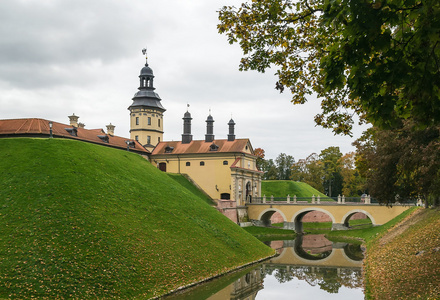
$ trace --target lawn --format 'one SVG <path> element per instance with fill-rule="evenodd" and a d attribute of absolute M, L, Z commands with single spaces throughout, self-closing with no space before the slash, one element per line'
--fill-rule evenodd
<path fill-rule="evenodd" d="M 149 298 L 205 278 L 231 270 L 239 266 L 272 255 L 273 251 L 221 214 L 209 204 L 209 199 L 194 192 L 183 177 L 178 178 L 159 171 L 144 158 L 134 153 L 73 140 L 15 138 L 0 140 L 0 258 L 0 298 L 28 299 L 33 298 L 59 299 L 114 298 Z"/>
<path fill-rule="evenodd" d="M 305 197 L 309 198 L 313 196 L 320 196 L 322 201 L 335 201 L 322 193 L 321 193 L 306 183 L 286 180 L 266 180 L 262 182 L 262 195 L 266 195 L 267 199 L 272 195 L 275 197 L 281 197 L 285 198 L 289 194 L 293 202 L 293 197 L 296 195 L 297 198 Z M 311 202 L 311 199 L 308 200 Z"/>

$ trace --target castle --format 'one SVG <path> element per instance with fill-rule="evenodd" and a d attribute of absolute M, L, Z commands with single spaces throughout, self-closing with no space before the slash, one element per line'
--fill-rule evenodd
<path fill-rule="evenodd" d="M 214 130 L 214 120 L 210 113 L 206 120 L 206 134 L 204 140 L 194 140 L 191 131 L 191 115 L 189 111 L 185 112 L 183 118 L 183 133 L 180 141 L 163 141 L 163 134 L 164 112 L 166 111 L 161 102 L 159 95 L 155 92 L 153 70 L 149 67 L 148 60 L 139 75 L 140 83 L 138 91 L 134 96 L 132 104 L 128 108 L 130 115 L 130 135 L 132 139 L 140 143 L 151 152 L 149 156 L 150 162 L 164 172 L 178 173 L 186 175 L 207 194 L 214 200 L 230 200 L 237 206 L 243 206 L 246 200 L 251 201 L 253 197 L 261 197 L 261 176 L 262 172 L 257 169 L 256 162 L 256 157 L 249 139 L 235 139 L 235 122 L 231 119 L 228 123 L 229 133 L 226 139 L 215 139 Z"/>
<path fill-rule="evenodd" d="M 161 99 L 155 91 L 153 82 L 154 78 L 153 71 L 146 62 L 139 75 L 140 82 L 138 90 L 132 99 L 132 104 L 127 108 L 130 112 L 130 139 L 113 135 L 115 126 L 110 123 L 107 127 L 107 133 L 101 129 L 86 129 L 84 124 L 78 122 L 79 116 L 73 114 L 69 117 L 70 125 L 37 118 L 32 118 L 0 120 L 0 137 L 50 137 L 75 139 L 106 146 L 135 152 L 145 157 L 155 166 L 165 172 L 183 174 L 217 203 L 217 207 L 226 215 L 235 222 L 240 222 L 243 216 L 240 207 L 244 207 L 245 201 L 252 202 L 253 197 L 261 197 L 261 178 L 262 172 L 257 169 L 256 162 L 256 157 L 249 139 L 237 139 L 235 135 L 235 123 L 232 119 L 228 122 L 229 132 L 226 139 L 215 139 L 214 130 L 214 120 L 210 113 L 206 120 L 206 134 L 204 140 L 194 140 L 191 131 L 191 122 L 192 118 L 190 112 L 186 111 L 183 118 L 183 133 L 180 141 L 163 141 L 164 114 L 166 110 L 161 103 Z"/>

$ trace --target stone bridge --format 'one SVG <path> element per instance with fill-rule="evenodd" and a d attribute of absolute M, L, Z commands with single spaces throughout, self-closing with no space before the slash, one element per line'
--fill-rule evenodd
<path fill-rule="evenodd" d="M 298 233 L 303 232 L 302 227 L 302 218 L 308 213 L 314 211 L 319 211 L 328 215 L 332 221 L 332 230 L 343 230 L 348 229 L 350 217 L 356 213 L 363 213 L 370 218 L 373 226 L 381 225 L 386 223 L 411 207 L 407 205 L 394 205 L 390 207 L 378 204 L 352 203 L 323 202 L 319 203 L 308 203 L 268 202 L 264 203 L 246 203 L 248 217 L 253 224 L 257 226 L 271 226 L 270 218 L 276 212 L 280 213 L 284 220 L 284 229 L 293 229 Z"/>

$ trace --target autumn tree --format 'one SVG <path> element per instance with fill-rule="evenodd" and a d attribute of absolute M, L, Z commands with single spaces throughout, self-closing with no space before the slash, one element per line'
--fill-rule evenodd
<path fill-rule="evenodd" d="M 254 153 L 257 158 L 256 161 L 256 165 L 258 170 L 262 170 L 264 162 L 265 154 L 265 150 L 261 148 L 256 148 L 255 150 L 254 148 Z"/>
<path fill-rule="evenodd" d="M 254 0 L 243 3 L 240 7 L 226 6 L 219 11 L 218 32 L 226 35 L 230 44 L 239 43 L 244 55 L 238 69 L 264 72 L 269 68 L 273 68 L 277 77 L 275 88 L 282 92 L 287 89 L 291 92 L 293 104 L 304 104 L 313 93 L 321 100 L 322 111 L 315 116 L 315 122 L 324 127 L 332 128 L 337 133 L 350 133 L 353 122 L 353 111 L 365 120 L 381 128 L 399 127 L 403 119 L 412 119 L 420 126 L 428 126 L 440 123 L 440 25 L 440 0 L 389 0 L 385 1 L 359 0 Z"/>
<path fill-rule="evenodd" d="M 440 189 L 440 126 L 433 126 L 421 129 L 412 121 L 405 121 L 403 127 L 397 130 L 383 130 L 376 128 L 371 128 L 359 139 L 355 143 L 357 150 L 361 157 L 360 163 L 365 167 L 360 171 L 365 173 L 368 187 L 372 196 L 386 203 L 403 202 L 420 198 L 424 199 L 427 204 L 439 205 Z"/>
<path fill-rule="evenodd" d="M 324 179 L 324 165 L 320 159 L 318 154 L 312 153 L 305 159 L 301 159 L 297 162 L 292 165 L 291 170 L 291 179 L 297 181 L 305 182 L 320 192 L 324 192 L 324 187 L 323 183 Z"/>

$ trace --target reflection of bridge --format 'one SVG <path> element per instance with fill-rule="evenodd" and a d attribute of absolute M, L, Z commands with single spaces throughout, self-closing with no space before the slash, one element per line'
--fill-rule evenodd
<path fill-rule="evenodd" d="M 293 229 L 297 232 L 302 232 L 302 218 L 308 213 L 312 211 L 319 211 L 328 215 L 332 221 L 332 230 L 348 229 L 348 222 L 351 216 L 359 212 L 363 213 L 369 217 L 373 225 L 381 225 L 389 221 L 403 212 L 411 207 L 410 206 L 396 205 L 389 207 L 377 204 L 322 202 L 317 204 L 301 203 L 293 203 L 267 202 L 269 203 L 246 203 L 249 218 L 255 225 L 262 226 L 270 226 L 270 218 L 275 212 L 279 212 L 284 220 L 284 228 Z"/>
<path fill-rule="evenodd" d="M 346 243 L 333 243 L 333 248 L 328 256 L 320 259 L 309 257 L 303 250 L 301 246 L 301 239 L 298 238 L 293 241 L 286 241 L 284 246 L 280 255 L 268 260 L 263 264 L 273 266 L 273 265 L 294 266 L 302 266 L 325 267 L 358 268 L 362 266 L 362 260 L 357 260 L 350 258 L 350 253 L 347 254 Z"/>

